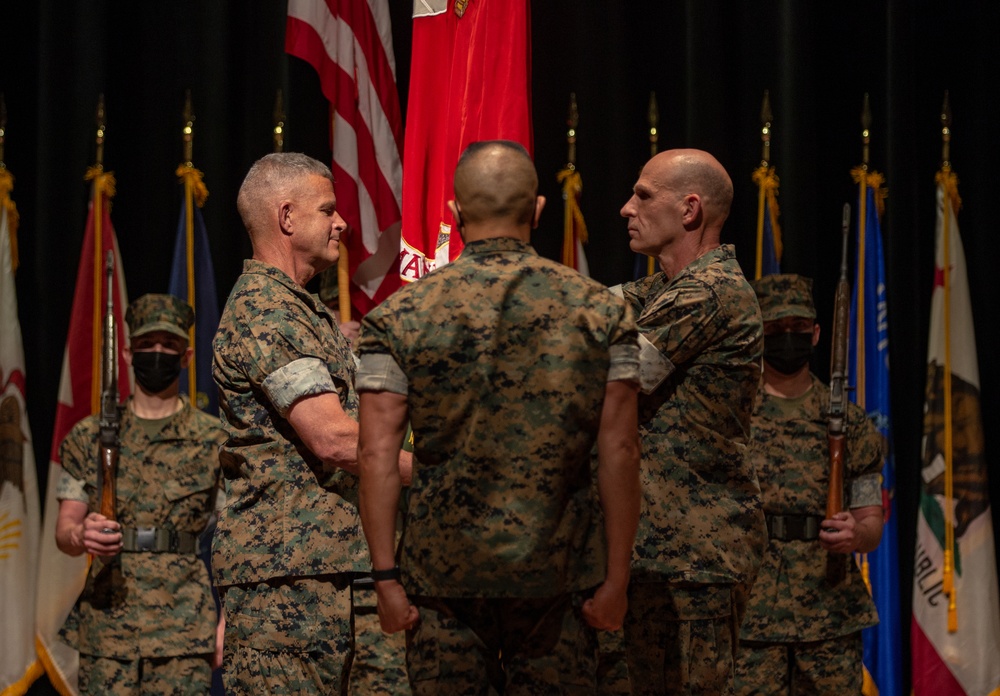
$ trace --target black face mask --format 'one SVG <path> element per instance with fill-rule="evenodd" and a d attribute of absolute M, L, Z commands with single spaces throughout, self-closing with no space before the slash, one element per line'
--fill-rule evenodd
<path fill-rule="evenodd" d="M 142 351 L 132 353 L 132 365 L 136 381 L 149 393 L 156 394 L 163 391 L 179 378 L 181 370 L 181 355 L 154 351 Z"/>
<path fill-rule="evenodd" d="M 807 333 L 795 332 L 785 332 L 765 336 L 763 356 L 765 361 L 773 368 L 782 374 L 789 375 L 796 373 L 808 363 L 813 351 L 812 340 L 813 336 L 812 332 Z"/>

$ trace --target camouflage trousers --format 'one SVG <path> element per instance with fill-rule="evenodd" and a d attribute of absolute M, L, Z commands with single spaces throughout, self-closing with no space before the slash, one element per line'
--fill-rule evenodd
<path fill-rule="evenodd" d="M 823 641 L 799 643 L 781 643 L 741 641 L 736 664 L 736 693 L 741 696 L 807 696 L 844 696 L 862 693 L 863 672 L 862 661 L 863 648 L 861 631 L 845 636 Z"/>
<path fill-rule="evenodd" d="M 410 696 L 411 692 L 405 664 L 406 642 L 404 633 L 385 634 L 381 629 L 378 617 L 376 592 L 370 580 L 366 579 L 354 582 L 353 589 L 355 652 L 349 678 L 348 696 Z"/>
<path fill-rule="evenodd" d="M 595 631 L 585 624 L 580 611 L 581 595 L 566 595 L 546 599 L 484 598 L 455 599 L 411 597 L 421 614 L 420 623 L 407 634 L 407 665 L 414 696 L 488 696 L 498 694 L 517 696 L 594 694 L 596 689 L 597 645 Z"/>
<path fill-rule="evenodd" d="M 352 612 L 350 575 L 331 575 L 315 577 L 276 579 L 252 585 L 236 585 L 220 588 L 226 619 L 223 668 L 223 679 L 228 696 L 256 696 L 260 694 L 346 694 L 353 651 Z"/>
<path fill-rule="evenodd" d="M 597 631 L 598 645 L 597 692 L 599 696 L 631 696 L 632 690 L 629 674 L 623 631 Z"/>
<path fill-rule="evenodd" d="M 734 684 L 733 680 L 739 609 L 735 589 L 728 585 L 703 585 L 681 586 L 661 582 L 633 583 L 629 587 L 629 605 L 624 624 L 624 633 L 629 675 L 634 696 L 705 694 L 724 696 L 733 694 Z"/>
<path fill-rule="evenodd" d="M 211 665 L 212 655 L 186 656 L 125 660 L 80 654 L 78 687 L 80 695 L 92 695 L 136 696 L 143 694 L 151 696 L 204 696 L 210 692 L 212 674 Z"/>

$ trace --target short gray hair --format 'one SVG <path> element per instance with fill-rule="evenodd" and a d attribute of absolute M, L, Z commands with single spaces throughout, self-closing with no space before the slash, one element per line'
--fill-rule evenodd
<path fill-rule="evenodd" d="M 321 176 L 333 182 L 333 176 L 329 167 L 321 162 L 302 153 L 271 153 L 257 160 L 250 168 L 240 188 L 237 199 L 237 209 L 247 229 L 251 231 L 253 221 L 256 216 L 256 204 L 277 195 L 284 195 L 291 186 L 300 178 L 309 175 Z"/>

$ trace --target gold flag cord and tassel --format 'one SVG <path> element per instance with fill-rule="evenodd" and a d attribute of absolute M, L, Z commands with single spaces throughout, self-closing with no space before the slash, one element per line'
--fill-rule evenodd
<path fill-rule="evenodd" d="M 19 224 L 19 215 L 15 204 L 9 195 L 13 188 L 14 176 L 4 167 L 0 165 L 0 205 L 6 210 L 7 214 L 11 259 L 12 272 L 17 270 L 19 263 L 17 240 L 17 232 Z"/>
<path fill-rule="evenodd" d="M 752 180 L 758 187 L 757 251 L 756 255 L 755 278 L 759 279 L 762 275 L 763 261 L 763 254 L 764 212 L 766 201 L 771 228 L 775 257 L 780 262 L 783 250 L 780 227 L 778 221 L 780 210 L 777 199 L 780 180 L 776 174 L 774 167 L 763 165 L 755 170 L 752 175 Z"/>
<path fill-rule="evenodd" d="M 562 185 L 562 194 L 564 201 L 564 236 L 562 252 L 562 264 L 575 268 L 576 242 L 578 238 L 581 243 L 586 243 L 588 239 L 588 233 L 582 212 L 578 202 L 582 191 L 582 179 L 575 167 L 568 167 L 558 172 L 557 179 Z"/>
<path fill-rule="evenodd" d="M 202 208 L 209 194 L 203 179 L 203 173 L 188 163 L 179 165 L 175 173 L 184 185 L 185 213 L 186 269 L 188 303 L 192 308 L 196 306 L 196 296 L 194 260 L 195 245 L 194 234 L 194 206 Z M 192 359 L 188 366 L 188 386 L 191 408 L 197 408 L 198 400 L 196 362 Z M 195 347 L 195 323 L 189 329 L 189 346 Z"/>

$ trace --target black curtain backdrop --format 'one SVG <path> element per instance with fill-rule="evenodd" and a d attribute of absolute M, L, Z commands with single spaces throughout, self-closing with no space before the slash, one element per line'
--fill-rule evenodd
<path fill-rule="evenodd" d="M 944 91 L 949 89 L 954 116 L 952 158 L 964 204 L 958 218 L 967 256 L 980 364 L 983 413 L 993 501 L 1000 500 L 1000 408 L 995 353 L 1000 249 L 993 239 L 1000 203 L 992 189 L 1000 147 L 994 124 L 999 102 L 994 84 L 1000 65 L 996 36 L 1000 9 L 995 3 L 904 0 L 826 2 L 693 0 L 585 3 L 572 0 L 536 0 L 533 12 L 533 102 L 536 164 L 550 205 L 533 240 L 542 255 L 557 257 L 561 241 L 560 191 L 554 176 L 565 163 L 568 93 L 576 92 L 580 115 L 577 164 L 584 181 L 582 208 L 592 236 L 587 251 L 593 276 L 609 285 L 631 278 L 633 260 L 620 211 L 649 152 L 646 115 L 650 91 L 657 92 L 661 149 L 698 146 L 715 154 L 732 175 L 737 193 L 723 241 L 735 243 L 745 271 L 752 274 L 757 194 L 749 176 L 760 160 L 760 110 L 763 91 L 769 88 L 774 115 L 772 159 L 779 176 L 785 271 L 813 276 L 819 313 L 828 337 L 839 258 L 841 206 L 858 198 L 849 170 L 861 162 L 861 104 L 866 92 L 872 105 L 871 167 L 886 174 L 889 193 L 882 225 L 887 265 L 894 425 L 904 638 L 908 635 L 912 561 L 934 246 L 935 175 L 941 160 L 940 111 Z M 21 267 L 16 277 L 28 370 L 29 407 L 41 487 L 44 492 L 60 370 L 89 195 L 83 174 L 93 162 L 97 95 L 105 93 L 108 124 L 104 163 L 118 178 L 112 212 L 131 298 L 166 290 L 182 192 L 173 171 L 182 159 L 181 118 L 185 88 L 191 90 L 195 113 L 194 165 L 203 171 L 210 195 L 204 209 L 221 303 L 251 250 L 235 210 L 236 191 L 251 162 L 271 150 L 272 112 L 277 88 L 284 91 L 287 116 L 286 146 L 329 162 L 328 110 L 312 68 L 283 52 L 285 3 L 256 0 L 137 3 L 120 0 L 39 0 L 33 3 L 4 2 L 0 11 L 0 84 L 8 109 L 5 162 L 16 178 L 13 195 L 21 215 Z M 410 2 L 392 1 L 397 78 L 405 118 L 411 37 Z M 812 367 L 828 377 L 829 343 L 824 339 Z"/>

